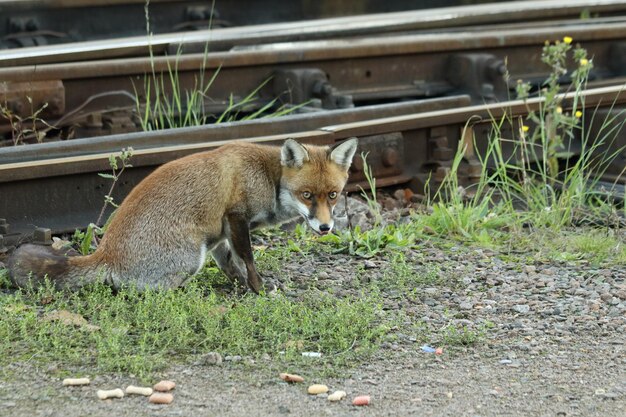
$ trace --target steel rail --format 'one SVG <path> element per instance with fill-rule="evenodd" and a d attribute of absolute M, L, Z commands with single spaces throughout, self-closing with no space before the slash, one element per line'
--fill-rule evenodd
<path fill-rule="evenodd" d="M 207 142 L 191 141 L 178 144 L 174 137 L 193 137 L 202 133 L 197 129 L 178 129 L 162 132 L 127 134 L 125 140 L 118 139 L 118 143 L 132 143 L 133 136 L 145 142 L 146 136 L 152 134 L 164 145 L 151 148 L 138 149 L 132 159 L 133 167 L 125 173 L 115 196 L 118 202 L 144 177 L 161 163 L 193 153 L 211 149 L 229 142 L 235 134 L 223 135 L 224 129 L 239 132 L 240 125 L 246 125 L 247 135 L 241 135 L 237 140 L 261 143 L 279 143 L 289 137 L 310 143 L 329 144 L 354 136 L 359 136 L 361 149 L 371 151 L 368 161 L 373 166 L 378 185 L 409 184 L 413 187 L 423 186 L 425 179 L 432 174 L 432 181 L 440 181 L 450 167 L 459 140 L 471 145 L 474 134 L 478 144 L 486 140 L 492 121 L 506 115 L 513 119 L 525 116 L 529 110 L 537 110 L 544 100 L 538 98 L 527 100 L 440 110 L 417 114 L 403 114 L 375 119 L 324 125 L 313 129 L 276 134 L 263 134 L 264 128 L 254 129 L 259 122 L 235 123 L 227 127 L 205 126 Z M 110 152 L 85 153 L 37 160 L 25 160 L 19 156 L 21 149 L 14 148 L 9 151 L 1 150 L 3 157 L 0 170 L 0 216 L 10 223 L 14 238 L 30 232 L 37 226 L 50 227 L 56 232 L 65 232 L 92 222 L 97 216 L 107 184 L 97 173 L 107 171 Z M 590 113 L 588 119 L 598 111 L 615 111 L 626 105 L 626 85 L 584 91 L 578 99 Z M 478 178 L 480 167 L 470 151 L 461 173 L 463 182 L 468 183 Z M 353 168 L 350 186 L 365 185 L 362 166 L 357 162 Z M 563 96 L 563 107 L 565 111 L 572 105 L 574 94 L 570 93 Z M 617 163 L 623 166 L 626 155 L 622 155 Z M 171 140 L 163 140 L 162 134 L 171 136 Z M 209 132 L 221 130 L 217 136 Z M 5 240 L 12 238 L 5 234 Z"/>
<path fill-rule="evenodd" d="M 475 33 L 467 32 L 420 35 L 402 35 L 346 40 L 293 42 L 285 44 L 262 45 L 257 48 L 202 54 L 191 54 L 172 57 L 137 58 L 0 68 L 0 99 L 20 101 L 23 109 L 30 109 L 26 96 L 34 97 L 34 109 L 51 102 L 43 116 L 52 123 L 70 110 L 79 108 L 100 94 L 112 91 L 125 91 L 131 98 L 136 88 L 141 99 L 146 73 L 167 73 L 168 69 L 176 68 L 178 84 L 182 90 L 195 88 L 201 67 L 209 75 L 220 71 L 209 91 L 216 103 L 228 102 L 231 95 L 244 97 L 268 80 L 273 80 L 259 91 L 258 98 L 266 101 L 278 97 L 289 102 L 295 90 L 306 90 L 297 102 L 304 102 L 316 96 L 308 90 L 314 81 L 326 87 L 327 96 L 318 96 L 332 104 L 343 98 L 348 98 L 347 102 L 361 104 L 401 98 L 421 98 L 446 95 L 470 94 L 475 103 L 506 99 L 512 86 L 504 83 L 502 75 L 505 59 L 513 81 L 519 78 L 541 80 L 546 79 L 539 51 L 545 40 L 571 36 L 588 50 L 595 64 L 591 79 L 604 81 L 625 74 L 626 22 L 607 24 L 578 24 L 555 28 L 513 29 Z M 99 111 L 108 107 L 135 106 L 128 97 L 104 97 L 93 104 L 89 111 Z M 10 129 L 5 123 L 0 130 L 6 132 Z M 40 93 L 47 88 L 49 93 Z"/>
<path fill-rule="evenodd" d="M 276 66 L 288 64 L 305 64 L 309 66 L 328 61 L 367 58 L 377 58 L 425 53 L 440 53 L 478 51 L 488 53 L 494 51 L 505 57 L 508 49 L 531 46 L 535 53 L 527 55 L 528 68 L 537 64 L 538 49 L 548 40 L 560 40 L 565 36 L 569 36 L 586 47 L 588 42 L 602 42 L 621 41 L 626 39 L 626 24 L 622 22 L 608 24 L 588 24 L 582 23 L 556 28 L 551 27 L 530 30 L 518 29 L 499 31 L 486 31 L 482 33 L 447 33 L 391 36 L 342 40 L 305 41 L 262 45 L 235 51 L 185 55 L 174 57 L 133 58 L 120 60 L 104 60 L 44 65 L 29 65 L 12 68 L 0 68 L 0 79 L 6 82 L 22 82 L 61 79 L 66 81 L 119 76 L 136 76 L 150 73 L 154 69 L 158 74 L 176 66 L 179 72 L 197 71 L 203 68 L 210 70 L 267 65 Z M 258 78 L 264 79 L 265 74 Z"/>
<path fill-rule="evenodd" d="M 81 42 L 59 45 L 42 46 L 9 50 L 0 52 L 0 67 L 42 64 L 135 56 L 146 56 L 150 53 L 157 54 L 182 52 L 203 52 L 207 43 L 211 51 L 230 49 L 238 45 L 252 45 L 269 43 L 365 36 L 411 31 L 458 28 L 463 26 L 488 25 L 496 23 L 527 23 L 540 20 L 578 18 L 584 12 L 593 15 L 613 15 L 626 13 L 626 0 L 542 0 L 538 1 L 523 1 L 395 12 L 291 22 L 244 26 L 148 36 L 127 37 L 122 39 Z"/>

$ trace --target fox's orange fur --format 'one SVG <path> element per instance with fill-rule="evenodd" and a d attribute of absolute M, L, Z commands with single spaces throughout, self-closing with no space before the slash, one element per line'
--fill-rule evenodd
<path fill-rule="evenodd" d="M 10 276 L 17 285 L 24 286 L 30 279 L 37 283 L 47 274 L 59 288 L 75 289 L 89 282 L 103 281 L 117 288 L 129 284 L 142 288 L 173 288 L 181 285 L 201 268 L 210 252 L 225 273 L 256 292 L 260 292 L 262 282 L 254 266 L 249 233 L 250 229 L 293 219 L 300 215 L 306 218 L 313 229 L 322 234 L 329 232 L 333 225 L 332 210 L 348 178 L 348 170 L 356 149 L 356 138 L 332 148 L 304 145 L 289 139 L 281 148 L 247 143 L 233 143 L 211 151 L 191 155 L 161 166 L 134 188 L 117 210 L 97 250 L 92 255 L 68 257 L 49 248 L 35 245 L 24 245 L 17 249 L 9 261 Z"/>

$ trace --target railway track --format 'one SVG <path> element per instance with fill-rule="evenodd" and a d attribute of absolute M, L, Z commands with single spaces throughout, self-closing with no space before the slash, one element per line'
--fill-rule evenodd
<path fill-rule="evenodd" d="M 486 142 L 493 118 L 500 118 L 506 111 L 513 119 L 526 115 L 529 110 L 538 109 L 542 99 L 531 99 L 526 103 L 519 101 L 466 107 L 470 97 L 462 96 L 426 103 L 405 104 L 403 110 L 391 105 L 334 112 L 286 117 L 276 122 L 258 121 L 112 136 L 99 140 L 97 144 L 81 143 L 75 148 L 66 149 L 63 142 L 0 149 L 0 195 L 12 197 L 0 199 L 0 215 L 10 221 L 10 229 L 4 225 L 4 245 L 10 245 L 30 234 L 37 227 L 46 227 L 57 233 L 70 231 L 95 221 L 108 183 L 96 173 L 108 171 L 108 161 L 111 150 L 131 146 L 136 149 L 132 161 L 133 167 L 127 170 L 114 198 L 119 201 L 144 177 L 162 163 L 192 153 L 214 148 L 235 139 L 263 143 L 278 143 L 290 137 L 309 143 L 328 144 L 354 136 L 360 137 L 360 151 L 371 152 L 369 161 L 380 186 L 406 185 L 419 189 L 430 175 L 434 184 L 441 181 L 449 168 L 459 141 L 472 145 L 474 136 L 478 145 Z M 616 112 L 626 104 L 626 85 L 584 91 L 585 107 L 596 113 Z M 470 151 L 460 172 L 464 184 L 474 182 L 480 174 L 480 165 Z M 352 170 L 349 190 L 365 184 L 361 165 L 356 163 Z M 626 155 L 622 152 L 607 173 L 618 178 L 626 161 Z M 579 149 L 581 138 L 576 138 L 569 147 L 574 154 Z M 441 110 L 416 113 L 420 106 L 434 108 L 438 106 Z M 564 110 L 571 104 L 574 95 L 568 94 L 563 102 Z M 626 142 L 623 135 L 613 146 L 623 146 Z M 373 112 L 387 117 L 369 118 Z"/>
<path fill-rule="evenodd" d="M 231 140 L 279 143 L 288 137 L 319 144 L 330 144 L 351 136 L 360 136 L 361 151 L 367 152 L 379 186 L 406 185 L 420 189 L 430 175 L 435 184 L 442 179 L 449 168 L 458 142 L 476 138 L 479 153 L 490 131 L 490 120 L 506 111 L 514 117 L 525 115 L 529 108 L 523 102 L 511 101 L 518 78 L 539 87 L 548 74 L 541 63 L 540 49 L 545 41 L 571 37 L 588 51 L 594 62 L 585 104 L 601 115 L 617 115 L 625 105 L 626 59 L 626 17 L 621 16 L 626 1 L 569 1 L 567 7 L 561 2 L 525 2 L 528 21 L 502 7 L 493 13 L 498 19 L 468 10 L 441 26 L 442 11 L 419 14 L 329 20 L 327 26 L 306 22 L 297 26 L 284 24 L 253 37 L 254 28 L 218 31 L 211 44 L 233 49 L 198 53 L 192 51 L 204 48 L 206 34 L 198 33 L 182 42 L 178 35 L 164 35 L 153 43 L 153 58 L 124 56 L 135 52 L 127 45 L 101 50 L 102 56 L 115 56 L 110 59 L 93 59 L 96 49 L 32 56 L 25 47 L 24 61 L 11 61 L 0 51 L 0 67 L 0 101 L 14 118 L 0 117 L 0 131 L 5 144 L 14 144 L 15 120 L 28 120 L 37 109 L 37 117 L 31 119 L 34 132 L 21 138 L 28 146 L 0 146 L 0 219 L 0 235 L 0 248 L 28 238 L 35 227 L 47 227 L 57 234 L 83 227 L 97 218 L 108 183 L 96 173 L 107 171 L 109 155 L 129 146 L 135 149 L 132 166 L 118 185 L 114 197 L 117 202 L 158 165 L 193 152 L 210 149 Z M 164 85 L 164 95 L 197 88 L 199 74 L 215 78 L 202 106 L 215 115 L 254 92 L 244 112 L 253 113 L 274 102 L 294 106 L 301 113 L 279 118 L 143 132 L 140 124 L 150 78 L 176 73 L 176 86 Z M 591 3 L 614 16 L 574 21 L 565 19 Z M 479 176 L 479 163 L 468 155 L 460 173 L 464 182 L 469 184 Z M 623 182 L 622 171 L 626 157 L 622 152 L 605 174 L 606 179 Z M 363 167 L 356 163 L 351 176 L 351 190 L 364 183 Z M 626 144 L 623 133 L 606 152 L 613 152 Z M 565 20 L 539 21 L 539 3 L 544 4 L 544 15 Z M 181 47 L 186 52 L 175 56 L 157 56 Z M 576 137 L 570 145 L 574 156 L 582 139 Z M 535 97 L 528 102 L 531 109 L 539 107 L 541 99 Z"/>
<path fill-rule="evenodd" d="M 626 75 L 626 21 L 589 21 L 554 27 L 500 29 L 491 31 L 426 34 L 411 34 L 370 37 L 348 40 L 309 41 L 262 45 L 257 47 L 205 54 L 186 54 L 174 57 L 134 58 L 0 68 L 0 98 L 14 114 L 26 119 L 35 109 L 43 109 L 38 117 L 55 127 L 44 137 L 31 135 L 31 141 L 100 136 L 140 130 L 147 85 L 153 85 L 149 75 L 154 74 L 167 95 L 176 89 L 182 95 L 198 87 L 199 73 L 209 79 L 218 72 L 202 105 L 210 113 L 219 114 L 235 103 L 255 92 L 247 107 L 251 113 L 272 102 L 299 105 L 306 102 L 308 111 L 328 110 L 401 100 L 469 94 L 475 104 L 508 99 L 518 78 L 540 84 L 548 75 L 540 59 L 539 50 L 545 41 L 571 36 L 588 50 L 595 63 L 589 80 L 597 85 L 621 82 Z M 0 120 L 0 132 L 10 144 L 14 129 L 9 118 Z M 508 84 L 502 77 L 507 68 L 511 76 Z M 168 77 L 175 72 L 175 84 Z M 135 91 L 140 105 L 138 112 Z"/>
<path fill-rule="evenodd" d="M 0 14 L 7 24 L 0 25 L 0 48 L 16 48 L 120 37 L 145 34 L 146 0 L 0 0 Z M 213 27 L 235 27 L 298 20 L 318 19 L 326 17 L 401 11 L 412 9 L 451 6 L 459 4 L 493 3 L 493 0 L 426 0 L 418 3 L 405 0 L 378 0 L 341 2 L 329 1 L 311 2 L 257 1 L 217 2 L 197 0 L 150 0 L 149 7 L 151 33 L 160 33 L 204 29 L 212 22 Z"/>

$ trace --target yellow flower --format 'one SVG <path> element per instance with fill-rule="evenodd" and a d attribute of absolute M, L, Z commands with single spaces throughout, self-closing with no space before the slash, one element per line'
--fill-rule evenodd
<path fill-rule="evenodd" d="M 573 38 L 569 36 L 565 36 L 563 39 L 563 42 L 567 44 L 571 44 L 573 40 Z"/>
<path fill-rule="evenodd" d="M 561 114 L 562 114 L 562 106 L 561 108 L 560 106 L 556 108 L 556 113 Z"/>
<path fill-rule="evenodd" d="M 583 66 L 589 65 L 587 64 L 589 63 L 588 59 L 584 58 L 583 57 L 580 61 L 580 65 Z"/>
<path fill-rule="evenodd" d="M 522 125 L 522 131 L 524 132 L 528 132 L 529 130 L 529 126 L 525 125 Z"/>
<path fill-rule="evenodd" d="M 577 118 L 581 118 L 583 114 L 582 111 L 579 110 L 575 112 L 575 117 Z"/>

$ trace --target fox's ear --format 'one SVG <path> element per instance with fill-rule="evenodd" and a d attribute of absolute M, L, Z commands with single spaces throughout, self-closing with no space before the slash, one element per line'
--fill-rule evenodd
<path fill-rule="evenodd" d="M 341 143 L 330 150 L 330 159 L 337 164 L 343 167 L 347 170 L 350 166 L 353 158 L 356 152 L 358 143 L 358 139 L 355 137 Z"/>
<path fill-rule="evenodd" d="M 284 143 L 281 150 L 281 163 L 283 166 L 299 168 L 302 167 L 303 163 L 309 160 L 309 156 L 306 148 L 294 140 L 292 139 L 287 139 Z"/>

